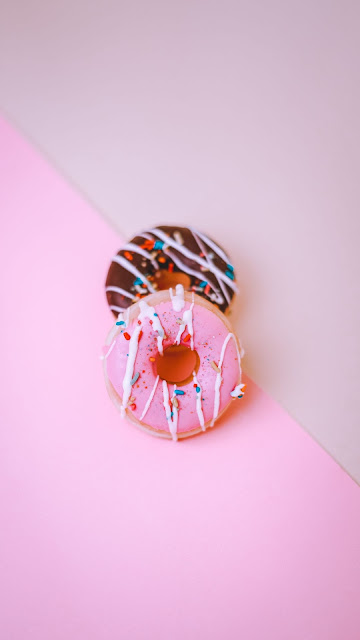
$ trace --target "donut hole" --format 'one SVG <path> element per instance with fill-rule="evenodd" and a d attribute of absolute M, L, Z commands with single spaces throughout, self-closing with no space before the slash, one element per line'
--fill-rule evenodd
<path fill-rule="evenodd" d="M 154 275 L 156 286 L 157 284 L 157 290 L 165 290 L 171 288 L 175 288 L 177 284 L 182 284 L 185 290 L 189 290 L 191 285 L 191 280 L 189 276 L 185 273 L 181 272 L 170 272 L 166 270 L 159 270 Z"/>
<path fill-rule="evenodd" d="M 185 345 L 171 345 L 164 350 L 163 355 L 158 355 L 155 363 L 157 374 L 163 380 L 171 384 L 175 384 L 178 386 L 183 386 L 193 381 L 193 373 L 198 371 L 200 363 L 200 359 L 198 353 Z"/>

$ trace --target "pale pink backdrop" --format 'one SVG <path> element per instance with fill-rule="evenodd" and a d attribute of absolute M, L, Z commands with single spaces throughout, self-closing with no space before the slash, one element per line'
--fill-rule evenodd
<path fill-rule="evenodd" d="M 360 490 L 341 468 L 278 406 L 249 380 L 247 398 L 233 407 L 220 426 L 204 436 L 176 444 L 151 438 L 123 422 L 106 396 L 99 357 L 103 340 L 112 320 L 104 300 L 103 283 L 110 256 L 121 240 L 101 219 L 4 121 L 0 123 L 1 288 L 2 294 L 1 333 L 1 511 L 0 636 L 6 640 L 39 640 L 198 639 L 355 640 L 359 639 Z"/>

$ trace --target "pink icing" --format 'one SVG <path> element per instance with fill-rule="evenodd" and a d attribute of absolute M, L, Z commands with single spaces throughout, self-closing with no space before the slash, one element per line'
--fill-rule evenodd
<path fill-rule="evenodd" d="M 201 389 L 201 406 L 205 423 L 211 421 L 214 413 L 215 389 L 217 374 L 211 363 L 219 363 L 222 348 L 229 332 L 219 316 L 199 304 L 195 304 L 192 311 L 194 336 L 194 348 L 200 357 L 200 366 L 196 376 L 198 384 Z M 158 333 L 154 331 L 149 318 L 143 318 L 141 327 L 142 333 L 139 342 L 134 365 L 134 374 L 139 373 L 139 377 L 131 389 L 131 396 L 135 398 L 135 407 L 128 407 L 139 421 L 155 383 L 157 375 L 155 363 L 150 361 L 149 357 L 156 357 L 158 353 L 157 341 Z M 106 359 L 107 374 L 116 392 L 123 398 L 123 383 L 128 357 L 130 341 L 124 337 L 124 332 L 131 336 L 139 322 L 136 318 L 131 324 L 115 337 L 114 344 L 110 345 L 109 354 Z M 226 347 L 221 370 L 221 382 L 219 396 L 219 413 L 232 401 L 231 393 L 238 383 L 241 369 L 235 341 L 230 339 Z M 177 396 L 179 405 L 177 429 L 177 434 L 200 428 L 200 423 L 196 405 L 196 390 L 193 382 L 178 388 L 186 393 Z M 164 349 L 174 343 L 179 330 L 177 319 L 182 318 L 184 312 L 191 307 L 187 301 L 182 311 L 175 311 L 170 300 L 154 307 L 165 333 L 163 344 Z M 163 384 L 160 378 L 148 410 L 142 421 L 146 425 L 162 431 L 170 432 L 164 405 Z M 169 398 L 173 396 L 174 384 L 168 384 Z M 189 333 L 185 329 L 181 342 L 185 344 L 182 339 Z"/>

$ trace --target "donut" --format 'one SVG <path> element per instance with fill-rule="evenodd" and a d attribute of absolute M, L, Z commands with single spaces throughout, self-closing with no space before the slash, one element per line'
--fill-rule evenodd
<path fill-rule="evenodd" d="M 159 290 L 167 289 L 181 283 L 187 291 L 191 291 L 216 305 L 222 312 L 226 312 L 237 290 L 234 269 L 229 258 L 223 249 L 207 236 L 191 227 L 158 226 L 147 230 L 135 236 L 113 257 L 107 276 L 105 285 L 107 300 L 111 310 L 115 316 L 124 311 L 132 304 L 142 298 Z"/>
<path fill-rule="evenodd" d="M 116 323 L 107 338 L 103 353 L 103 360 L 106 385 L 110 396 L 122 415 L 141 428 L 152 434 L 175 440 L 197 434 L 212 426 L 234 399 L 243 397 L 245 386 L 241 381 L 241 360 L 243 351 L 226 316 L 212 304 L 193 292 L 184 292 L 183 285 L 178 284 L 175 289 L 163 290 L 142 299 L 120 314 Z"/>

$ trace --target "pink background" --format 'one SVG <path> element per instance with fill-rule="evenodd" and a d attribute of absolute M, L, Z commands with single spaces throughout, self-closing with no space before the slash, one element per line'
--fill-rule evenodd
<path fill-rule="evenodd" d="M 271 639 L 356 640 L 359 636 L 360 490 L 343 470 L 274 402 L 249 380 L 248 395 L 241 406 L 235 404 L 219 427 L 204 436 L 177 444 L 148 437 L 122 421 L 106 395 L 98 354 L 112 319 L 104 301 L 103 283 L 110 256 L 121 240 L 100 218 L 4 121 L 0 125 L 1 284 L 3 299 L 1 321 L 1 526 L 0 631 L 5 640 L 49 640 L 142 638 Z"/>

